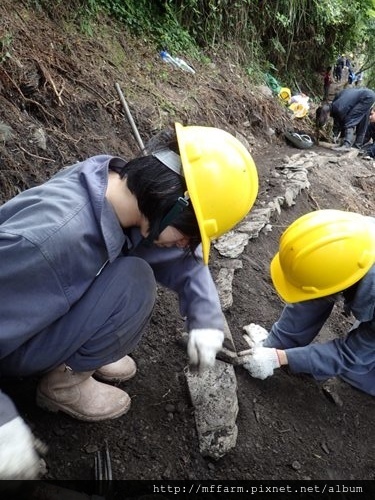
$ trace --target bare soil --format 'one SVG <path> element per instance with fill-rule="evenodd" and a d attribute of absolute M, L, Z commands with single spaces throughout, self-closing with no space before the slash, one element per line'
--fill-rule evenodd
<path fill-rule="evenodd" d="M 51 9 L 50 16 L 26 9 L 26 2 L 3 0 L 0 7 L 0 40 L 3 46 L 0 74 L 0 201 L 4 202 L 18 192 L 43 181 L 64 166 L 93 155 L 106 152 L 128 157 L 139 152 L 114 88 L 115 81 L 120 83 L 142 137 L 146 140 L 155 131 L 176 121 L 222 127 L 247 139 L 259 171 L 260 185 L 258 207 L 280 194 L 273 172 L 283 159 L 300 151 L 285 143 L 281 132 L 297 126 L 277 100 L 264 98 L 235 64 L 229 63 L 224 54 L 211 54 L 213 64 L 194 63 L 196 75 L 174 70 L 159 60 L 157 49 L 140 39 L 134 39 L 113 22 L 101 18 L 94 27 L 94 37 L 82 35 L 61 11 Z M 236 367 L 239 406 L 237 446 L 221 459 L 214 461 L 200 454 L 192 406 L 184 374 L 187 358 L 179 343 L 181 323 L 175 295 L 161 288 L 150 326 L 138 348 L 132 354 L 138 365 L 137 377 L 121 386 L 133 397 L 131 411 L 119 419 L 101 423 L 82 423 L 62 414 L 50 414 L 38 408 L 34 399 L 37 379 L 2 380 L 2 389 L 12 396 L 21 414 L 30 425 L 36 436 L 48 445 L 45 479 L 58 480 L 93 479 L 94 454 L 108 442 L 114 479 L 285 480 L 375 480 L 374 434 L 375 400 L 343 383 L 338 385 L 339 405 L 314 380 L 280 370 L 272 377 L 263 381 L 252 379 L 242 367 Z M 281 312 L 283 305 L 273 289 L 268 270 L 270 260 L 277 250 L 280 234 L 296 217 L 318 208 L 348 209 L 375 215 L 374 182 L 375 169 L 371 161 L 353 160 L 353 165 L 343 168 L 326 162 L 309 173 L 310 189 L 303 191 L 291 208 L 285 208 L 272 222 L 272 230 L 250 241 L 241 257 L 243 268 L 236 270 L 233 283 L 233 306 L 225 313 L 237 347 L 242 346 L 242 326 L 253 321 L 269 328 Z M 350 323 L 337 306 L 323 335 L 344 335 Z M 213 249 L 210 265 L 215 277 L 223 258 Z M 298 122 L 298 128 L 311 131 L 312 118 L 308 117 Z M 312 151 L 325 157 L 328 150 L 315 145 Z M 8 47 L 11 57 L 3 55 L 8 33 L 12 35 Z"/>

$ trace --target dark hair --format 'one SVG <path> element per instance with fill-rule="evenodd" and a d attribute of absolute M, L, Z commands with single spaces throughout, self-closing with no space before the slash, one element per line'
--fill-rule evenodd
<path fill-rule="evenodd" d="M 326 123 L 328 119 L 330 112 L 331 107 L 329 103 L 324 103 L 323 105 L 317 108 L 316 113 L 315 123 L 317 128 L 319 128 L 323 127 Z"/>
<path fill-rule="evenodd" d="M 136 197 L 140 211 L 149 220 L 149 240 L 153 241 L 159 237 L 162 220 L 176 203 L 179 197 L 183 197 L 187 189 L 184 177 L 174 172 L 151 154 L 140 156 L 129 161 L 119 172 L 121 178 L 126 178 L 128 188 Z M 201 241 L 201 237 L 198 224 L 191 201 L 189 201 L 189 205 L 169 223 L 189 239 L 189 250 L 193 253 Z M 167 147 L 175 152 L 179 153 L 176 135 L 173 131 L 166 130 L 151 139 L 145 147 L 145 151 L 151 153 Z"/>

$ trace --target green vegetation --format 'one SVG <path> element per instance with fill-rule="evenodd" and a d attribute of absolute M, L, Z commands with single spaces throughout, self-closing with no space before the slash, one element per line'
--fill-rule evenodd
<path fill-rule="evenodd" d="M 202 61 L 205 54 L 221 51 L 246 68 L 247 72 L 253 81 L 260 81 L 264 72 L 272 73 L 280 82 L 288 82 L 295 92 L 300 88 L 320 92 L 322 71 L 329 65 L 333 65 L 339 54 L 353 53 L 354 57 L 366 70 L 365 81 L 368 85 L 375 85 L 375 0 L 154 0 L 57 0 L 53 2 L 46 0 L 28 0 L 31 6 L 46 9 L 52 16 L 62 9 L 82 27 L 86 33 L 90 35 L 90 23 L 101 13 L 108 14 L 123 24 L 133 33 L 156 44 L 160 49 L 165 47 L 173 54 L 185 54 Z"/>

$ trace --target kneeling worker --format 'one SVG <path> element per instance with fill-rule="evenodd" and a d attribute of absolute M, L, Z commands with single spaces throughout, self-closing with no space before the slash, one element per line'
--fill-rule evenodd
<path fill-rule="evenodd" d="M 254 351 L 244 362 L 244 366 L 254 378 L 264 379 L 272 375 L 275 369 L 288 364 L 291 372 L 308 374 L 320 381 L 337 376 L 353 386 L 371 395 L 375 394 L 375 219 L 354 213 L 336 210 L 321 210 L 304 215 L 295 221 L 281 236 L 279 251 L 271 262 L 271 277 L 278 293 L 287 304 L 268 334 L 260 325 L 251 324 L 244 327 Z M 331 313 L 335 303 L 341 297 L 344 301 L 345 312 L 353 315 L 356 320 L 347 335 L 322 343 L 312 343 Z"/>
<path fill-rule="evenodd" d="M 154 140 L 146 155 L 126 161 L 118 157 L 98 155 L 64 169 L 42 185 L 24 191 L 0 207 L 0 374 L 5 377 L 40 376 L 36 403 L 47 410 L 64 412 L 76 419 L 92 422 L 118 418 L 130 409 L 130 396 L 110 382 L 127 380 L 136 374 L 136 362 L 129 356 L 139 343 L 152 313 L 156 295 L 156 282 L 178 293 L 181 315 L 187 318 L 189 360 L 202 370 L 213 365 L 224 338 L 223 316 L 217 291 L 207 264 L 211 241 L 229 230 L 248 214 L 257 196 L 258 186 L 257 170 L 250 154 L 240 141 L 225 131 L 210 127 L 177 125 L 172 130 L 159 134 L 160 141 Z M 0 392 L 0 479 L 30 479 L 36 476 L 38 463 L 30 430 L 7 395 Z"/>

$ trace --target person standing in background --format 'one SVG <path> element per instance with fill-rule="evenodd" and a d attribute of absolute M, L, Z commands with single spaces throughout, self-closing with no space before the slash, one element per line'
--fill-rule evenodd
<path fill-rule="evenodd" d="M 333 82 L 331 73 L 332 69 L 332 67 L 330 66 L 326 68 L 323 79 L 324 80 L 323 87 L 323 100 L 328 102 L 329 98 L 329 93 L 331 85 Z"/>

